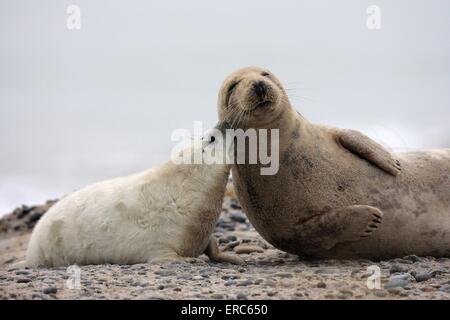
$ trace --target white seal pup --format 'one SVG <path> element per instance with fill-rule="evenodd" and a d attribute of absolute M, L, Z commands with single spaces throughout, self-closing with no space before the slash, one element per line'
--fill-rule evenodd
<path fill-rule="evenodd" d="M 72 265 L 101 264 L 133 264 L 176 259 L 195 258 L 204 253 L 213 261 L 240 264 L 244 261 L 238 257 L 224 254 L 219 251 L 215 240 L 211 235 L 220 214 L 230 167 L 225 164 L 176 164 L 172 160 L 166 163 L 143 172 L 102 182 L 86 187 L 63 198 L 48 211 L 37 224 L 31 236 L 26 258 L 26 265 L 30 267 L 52 267 Z M 213 139 L 205 143 L 199 147 L 211 148 Z M 191 157 L 191 147 L 182 151 L 183 157 L 187 152 Z"/>

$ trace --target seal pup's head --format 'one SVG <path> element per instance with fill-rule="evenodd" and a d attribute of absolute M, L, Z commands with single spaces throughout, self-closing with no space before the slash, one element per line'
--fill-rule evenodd
<path fill-rule="evenodd" d="M 290 104 L 284 89 L 281 83 L 271 72 L 266 69 L 255 67 L 248 67 L 238 70 L 229 75 L 224 82 L 219 93 L 218 104 L 219 119 L 229 121 L 231 128 L 240 128 L 250 126 L 255 126 L 266 125 L 272 122 L 280 116 Z"/>
<path fill-rule="evenodd" d="M 229 172 L 231 165 L 226 162 L 226 147 L 224 135 L 228 126 L 227 122 L 222 121 L 208 131 L 201 137 L 196 137 L 186 146 L 182 146 L 173 150 L 171 155 L 171 159 L 168 163 L 171 171 L 178 172 L 178 176 L 192 176 L 192 182 L 200 182 L 203 186 L 220 184 L 228 179 Z"/>
<path fill-rule="evenodd" d="M 219 143 L 223 138 L 223 123 L 207 131 L 203 137 L 196 137 L 189 145 L 178 151 L 172 154 L 172 159 L 163 167 L 166 174 L 163 178 L 176 190 L 181 194 L 186 195 L 180 198 L 187 200 L 183 207 L 189 208 L 188 212 L 204 213 L 204 221 L 211 221 L 211 214 L 215 213 L 219 214 L 229 175 L 231 165 L 226 163 L 221 156 L 216 162 L 215 152 L 221 151 L 224 147 Z"/>

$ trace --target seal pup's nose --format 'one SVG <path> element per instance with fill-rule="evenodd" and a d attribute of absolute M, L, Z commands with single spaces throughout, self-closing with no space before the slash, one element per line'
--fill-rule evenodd
<path fill-rule="evenodd" d="M 262 98 L 267 94 L 267 85 L 263 82 L 265 81 L 258 81 L 254 83 L 253 82 L 252 89 L 253 91 L 257 97 Z"/>

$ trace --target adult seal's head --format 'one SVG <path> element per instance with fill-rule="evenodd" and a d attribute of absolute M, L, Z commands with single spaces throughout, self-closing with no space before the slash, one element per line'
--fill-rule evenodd
<path fill-rule="evenodd" d="M 236 71 L 226 78 L 220 90 L 218 101 L 218 110 L 220 119 L 227 119 L 232 127 L 263 127 L 271 124 L 285 112 L 290 106 L 286 93 L 280 81 L 268 70 L 256 67 L 247 67 Z"/>

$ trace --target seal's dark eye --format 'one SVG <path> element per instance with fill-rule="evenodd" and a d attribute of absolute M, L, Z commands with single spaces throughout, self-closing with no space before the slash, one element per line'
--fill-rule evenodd
<path fill-rule="evenodd" d="M 216 139 L 215 136 L 211 136 L 209 140 L 210 143 L 213 143 L 215 140 Z"/>
<path fill-rule="evenodd" d="M 232 84 L 231 85 L 228 90 L 226 98 L 226 102 L 225 105 L 228 106 L 230 97 L 233 92 L 233 91 L 236 87 L 238 85 L 239 81 L 237 81 Z"/>
<path fill-rule="evenodd" d="M 239 82 L 235 82 L 229 87 L 228 92 L 229 94 L 233 91 Z"/>
<path fill-rule="evenodd" d="M 261 75 L 265 77 L 271 76 L 270 75 L 270 74 L 266 72 L 262 72 Z"/>

